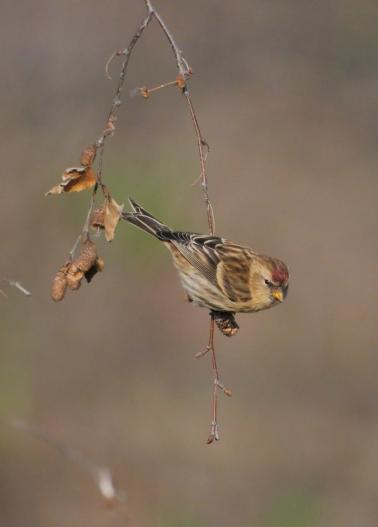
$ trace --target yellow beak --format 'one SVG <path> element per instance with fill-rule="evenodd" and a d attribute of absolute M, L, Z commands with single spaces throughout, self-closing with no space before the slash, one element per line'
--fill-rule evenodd
<path fill-rule="evenodd" d="M 272 291 L 272 295 L 276 301 L 277 300 L 279 302 L 283 302 L 284 298 L 283 292 L 282 289 L 279 288 Z"/>

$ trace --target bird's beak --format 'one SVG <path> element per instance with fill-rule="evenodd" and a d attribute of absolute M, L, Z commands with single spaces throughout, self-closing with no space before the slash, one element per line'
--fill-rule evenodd
<path fill-rule="evenodd" d="M 274 290 L 273 289 L 272 294 L 273 298 L 279 302 L 283 302 L 284 298 L 284 296 L 283 292 L 281 288 L 278 288 Z"/>

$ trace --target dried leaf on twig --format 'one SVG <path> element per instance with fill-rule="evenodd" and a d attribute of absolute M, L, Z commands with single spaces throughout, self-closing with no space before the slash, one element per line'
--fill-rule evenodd
<path fill-rule="evenodd" d="M 89 145 L 82 151 L 80 159 L 80 164 L 85 167 L 91 167 L 96 156 L 96 152 L 97 150 L 96 145 Z"/>
<path fill-rule="evenodd" d="M 56 302 L 62 301 L 66 293 L 67 285 L 67 275 L 69 264 L 64 264 L 58 271 L 53 280 L 52 284 L 51 295 L 52 299 Z"/>
<path fill-rule="evenodd" d="M 71 268 L 77 268 L 75 269 L 85 273 L 93 266 L 96 260 L 97 256 L 97 252 L 95 244 L 91 240 L 87 240 L 83 245 L 80 253 L 75 260 L 71 263 Z"/>
<path fill-rule="evenodd" d="M 104 224 L 105 212 L 104 207 L 100 207 L 100 208 L 94 210 L 91 217 L 90 224 L 93 229 L 104 229 Z"/>
<path fill-rule="evenodd" d="M 78 290 L 81 286 L 81 281 L 84 275 L 84 272 L 80 270 L 75 266 L 72 263 L 68 271 L 66 279 L 68 288 L 73 291 Z"/>
<path fill-rule="evenodd" d="M 105 237 L 108 242 L 112 241 L 114 239 L 115 231 L 117 225 L 124 209 L 124 205 L 119 205 L 113 198 L 109 196 L 106 200 L 104 212 L 104 219 Z"/>
<path fill-rule="evenodd" d="M 97 272 L 101 272 L 104 267 L 104 261 L 97 254 L 96 246 L 89 238 L 83 245 L 81 250 L 76 259 L 63 265 L 56 274 L 53 280 L 51 292 L 52 299 L 57 302 L 60 301 L 64 298 L 67 288 L 74 291 L 80 289 L 83 277 L 89 283 Z"/>
<path fill-rule="evenodd" d="M 57 185 L 48 191 L 45 195 L 60 194 L 64 192 L 79 192 L 83 190 L 88 189 L 92 187 L 96 184 L 96 174 L 90 166 L 84 167 L 77 167 L 69 168 L 65 170 L 62 176 L 62 182 Z"/>

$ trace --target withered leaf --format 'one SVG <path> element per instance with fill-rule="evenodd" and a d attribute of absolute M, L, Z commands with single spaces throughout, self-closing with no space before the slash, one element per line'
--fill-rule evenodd
<path fill-rule="evenodd" d="M 92 168 L 90 166 L 86 167 L 75 167 L 66 169 L 62 175 L 62 182 L 58 185 L 55 186 L 44 195 L 60 194 L 64 192 L 77 192 L 93 187 L 96 183 L 96 175 Z"/>
<path fill-rule="evenodd" d="M 80 164 L 86 167 L 92 166 L 93 162 L 95 158 L 97 149 L 96 145 L 89 145 L 82 151 L 80 159 Z"/>
<path fill-rule="evenodd" d="M 72 263 L 71 268 L 74 274 L 78 270 L 84 273 L 88 271 L 94 264 L 97 258 L 97 252 L 95 244 L 92 241 L 88 240 L 83 244 L 81 251 Z"/>
<path fill-rule="evenodd" d="M 67 272 L 70 264 L 66 264 L 62 266 L 54 277 L 52 284 L 51 292 L 51 296 L 54 301 L 57 302 L 61 301 L 64 297 L 66 292 L 67 286 Z"/>
<path fill-rule="evenodd" d="M 100 207 L 100 208 L 95 209 L 92 214 L 90 224 L 93 229 L 104 229 L 104 222 L 105 212 L 104 207 Z"/>
<path fill-rule="evenodd" d="M 71 264 L 71 266 L 67 274 L 66 281 L 67 279 L 67 285 L 69 289 L 74 290 L 78 290 L 81 286 L 81 281 L 84 275 L 84 272 L 80 270 L 75 266 Z"/>
<path fill-rule="evenodd" d="M 64 264 L 58 271 L 53 280 L 51 294 L 53 300 L 57 302 L 62 300 L 64 298 L 67 288 L 74 291 L 79 289 L 81 286 L 82 280 L 84 276 L 89 283 L 94 275 L 104 269 L 104 262 L 101 258 L 97 256 L 97 252 L 95 244 L 89 239 L 83 243 L 79 254 L 74 261 Z"/>
<path fill-rule="evenodd" d="M 95 244 L 91 241 L 87 240 L 83 245 L 81 250 L 79 254 L 75 259 L 70 265 L 67 274 L 67 283 L 68 287 L 72 290 L 76 290 L 80 288 L 82 279 L 85 275 L 95 264 L 97 257 L 97 252 Z"/>
<path fill-rule="evenodd" d="M 118 223 L 124 208 L 124 204 L 120 205 L 110 196 L 106 200 L 104 212 L 104 219 L 105 237 L 108 242 L 112 241 L 114 239 L 115 231 L 116 227 Z"/>

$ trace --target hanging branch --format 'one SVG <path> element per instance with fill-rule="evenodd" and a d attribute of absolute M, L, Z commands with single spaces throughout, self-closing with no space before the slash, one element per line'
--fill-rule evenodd
<path fill-rule="evenodd" d="M 103 157 L 107 138 L 114 135 L 116 128 L 115 124 L 117 120 L 117 113 L 122 101 L 121 97 L 126 78 L 126 73 L 131 55 L 136 44 L 142 35 L 152 18 L 152 11 L 148 10 L 147 14 L 143 19 L 133 36 L 128 46 L 123 50 L 119 50 L 113 53 L 106 65 L 106 72 L 108 72 L 109 65 L 115 56 L 122 56 L 124 57 L 114 97 L 101 135 L 98 139 L 95 144 L 96 153 L 98 153 L 98 165 L 97 180 L 94 187 L 86 219 L 79 237 L 70 252 L 71 261 L 80 240 L 86 241 L 88 237 L 90 220 L 93 210 L 95 198 L 99 186 L 103 193 L 105 198 L 109 198 L 110 194 L 107 188 L 103 183 L 102 179 L 103 161 Z"/>
<path fill-rule="evenodd" d="M 157 21 L 166 37 L 170 45 L 175 58 L 177 69 L 179 74 L 176 80 L 176 84 L 181 90 L 187 104 L 195 132 L 200 164 L 200 179 L 205 203 L 209 233 L 213 235 L 215 231 L 215 222 L 213 208 L 209 197 L 208 186 L 208 181 L 206 169 L 206 160 L 209 146 L 202 134 L 199 123 L 192 100 L 188 84 L 188 80 L 192 73 L 192 69 L 184 57 L 175 40 L 156 8 L 152 5 L 151 0 L 144 0 L 147 8 L 148 12 L 152 14 Z M 209 339 L 208 344 L 204 351 L 195 356 L 200 357 L 209 352 L 211 353 L 213 376 L 212 419 L 210 427 L 210 433 L 206 442 L 209 444 L 220 439 L 218 421 L 218 408 L 217 399 L 218 389 L 221 389 L 226 395 L 231 396 L 231 393 L 220 381 L 214 344 L 214 318 L 212 314 L 210 318 Z M 145 89 L 144 96 L 159 88 Z M 165 85 L 161 85 L 162 88 L 172 83 L 168 83 Z"/>
<path fill-rule="evenodd" d="M 22 285 L 19 281 L 6 278 L 2 278 L 1 277 L 0 282 L 4 282 L 10 286 L 15 288 L 17 289 L 26 296 L 31 296 L 32 293 Z M 0 290 L 0 294 L 1 294 L 6 297 L 7 297 L 6 293 L 1 289 Z"/>
<path fill-rule="evenodd" d="M 214 234 L 215 230 L 215 223 L 213 209 L 209 196 L 208 189 L 208 181 L 206 169 L 206 154 L 209 150 L 209 146 L 202 134 L 191 97 L 187 81 L 192 74 L 192 70 L 176 43 L 174 38 L 158 12 L 152 5 L 151 0 L 144 0 L 148 10 L 155 17 L 166 37 L 170 45 L 175 57 L 177 67 L 182 83 L 178 83 L 186 100 L 188 107 L 195 131 L 200 163 L 200 175 L 206 208 L 209 232 L 210 234 Z"/>
<path fill-rule="evenodd" d="M 74 291 L 80 288 L 83 276 L 89 283 L 95 274 L 103 270 L 104 266 L 103 260 L 97 256 L 97 250 L 89 235 L 90 226 L 105 230 L 105 237 L 109 242 L 113 239 L 116 226 L 121 216 L 123 205 L 119 205 L 111 196 L 110 191 L 103 182 L 102 172 L 103 168 L 103 159 L 106 142 L 108 138 L 114 135 L 116 128 L 117 114 L 122 101 L 121 97 L 126 78 L 126 72 L 133 49 L 152 19 L 152 13 L 149 9 L 146 15 L 135 32 L 129 44 L 125 49 L 113 53 L 106 65 L 106 73 L 112 59 L 116 56 L 124 57 L 114 97 L 105 122 L 105 126 L 98 140 L 83 151 L 80 158 L 81 167 L 77 167 L 66 169 L 62 176 L 62 182 L 45 194 L 60 194 L 64 192 L 75 192 L 93 187 L 88 210 L 84 224 L 79 235 L 69 253 L 68 261 L 60 267 L 53 280 L 51 295 L 54 301 L 61 301 L 64 297 L 68 288 Z M 100 209 L 94 210 L 95 200 L 99 187 L 105 199 L 105 203 Z M 97 174 L 92 170 L 96 155 L 98 168 Z M 81 243 L 81 250 L 78 256 L 74 259 L 77 249 Z"/>
<path fill-rule="evenodd" d="M 167 39 L 174 55 L 178 74 L 175 80 L 150 89 L 144 87 L 139 89 L 140 94 L 147 99 L 152 92 L 166 87 L 175 85 L 181 90 L 186 102 L 195 133 L 200 167 L 200 180 L 205 204 L 209 234 L 213 235 L 215 231 L 215 223 L 214 214 L 208 191 L 208 179 L 206 169 L 206 162 L 209 146 L 203 136 L 192 100 L 188 84 L 192 71 L 166 24 L 150 0 L 144 0 L 147 12 L 128 45 L 125 49 L 114 51 L 106 63 L 105 70 L 107 78 L 111 79 L 109 72 L 110 65 L 116 57 L 123 57 L 123 60 L 116 89 L 103 131 L 95 144 L 84 150 L 80 159 L 81 167 L 67 169 L 62 176 L 62 182 L 47 193 L 50 194 L 59 194 L 63 192 L 73 192 L 93 187 L 89 207 L 83 227 L 69 254 L 69 260 L 60 268 L 53 281 L 52 298 L 56 301 L 62 300 L 67 288 L 77 291 L 84 276 L 89 282 L 95 274 L 103 269 L 103 261 L 97 255 L 96 248 L 89 236 L 90 226 L 105 230 L 105 237 L 109 241 L 113 238 L 115 228 L 122 213 L 123 205 L 119 205 L 113 200 L 107 187 L 103 182 L 103 158 L 107 139 L 115 134 L 118 109 L 120 105 L 129 61 L 135 46 L 152 19 L 156 20 Z M 212 418 L 208 443 L 219 440 L 217 393 L 220 388 L 227 396 L 232 393 L 224 387 L 219 378 L 214 343 L 214 316 L 211 314 L 208 346 L 204 351 L 195 356 L 199 357 L 211 351 L 213 378 Z M 99 209 L 94 210 L 95 200 L 99 187 L 105 199 L 105 205 Z M 96 175 L 92 167 L 97 153 L 98 173 Z M 74 259 L 75 254 L 81 242 L 82 247 L 78 256 Z"/>

